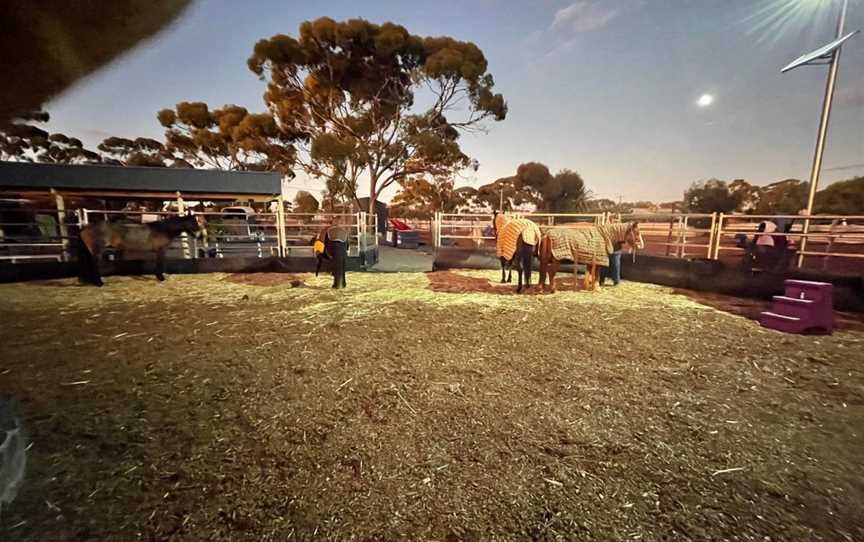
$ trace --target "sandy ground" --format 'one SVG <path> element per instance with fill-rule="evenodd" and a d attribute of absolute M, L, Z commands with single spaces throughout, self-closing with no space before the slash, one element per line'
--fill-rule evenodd
<path fill-rule="evenodd" d="M 827 337 L 789 336 L 761 328 L 753 321 L 660 287 L 631 283 L 593 293 L 515 296 L 489 272 L 419 274 L 349 274 L 347 291 L 330 290 L 328 277 L 277 275 L 173 275 L 162 285 L 151 278 L 108 278 L 103 289 L 80 287 L 70 281 L 2 285 L 0 393 L 16 396 L 32 441 L 26 483 L 18 499 L 0 516 L 0 540 L 634 540 L 863 540 L 864 333 L 852 326 Z"/>

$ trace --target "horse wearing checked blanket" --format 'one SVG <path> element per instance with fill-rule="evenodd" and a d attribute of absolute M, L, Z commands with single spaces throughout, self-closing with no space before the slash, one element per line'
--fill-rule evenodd
<path fill-rule="evenodd" d="M 521 293 L 523 286 L 523 278 L 526 287 L 530 286 L 530 281 L 534 255 L 536 254 L 542 234 L 536 223 L 525 219 L 512 219 L 496 212 L 493 219 L 496 241 L 496 255 L 500 261 L 502 274 L 501 282 L 505 283 L 505 267 L 508 271 L 506 283 L 512 281 L 512 267 L 516 266 L 518 274 L 518 281 L 517 292 Z"/>
<path fill-rule="evenodd" d="M 613 253 L 615 243 L 623 242 L 633 248 L 642 248 L 644 244 L 637 222 L 601 225 L 584 228 L 553 228 L 548 230 L 542 240 L 539 251 L 540 265 L 540 285 L 545 289 L 546 277 L 548 273 L 551 292 L 555 291 L 554 279 L 562 260 L 569 260 L 573 261 L 575 280 L 579 263 L 586 263 L 586 271 L 582 288 L 598 288 L 596 266 L 609 267 L 609 254 Z M 575 289 L 579 287 L 577 279 Z"/>

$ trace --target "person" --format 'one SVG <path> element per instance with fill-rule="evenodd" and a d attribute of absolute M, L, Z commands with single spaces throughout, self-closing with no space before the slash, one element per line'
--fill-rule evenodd
<path fill-rule="evenodd" d="M 793 225 L 793 221 L 783 218 L 778 218 L 776 222 L 777 231 L 783 233 L 783 235 L 777 235 L 774 240 L 775 244 L 775 268 L 780 271 L 787 269 L 790 260 L 789 241 L 787 234 L 790 232 Z"/>
<path fill-rule="evenodd" d="M 350 234 L 350 227 L 335 225 L 324 229 L 313 242 L 313 250 L 317 258 L 316 275 L 317 277 L 324 259 L 332 261 L 332 273 L 334 278 L 334 282 L 332 288 L 339 289 L 346 287 L 346 269 L 348 245 Z"/>
<path fill-rule="evenodd" d="M 623 243 L 621 242 L 615 243 L 613 252 L 609 255 L 609 267 L 607 268 L 600 267 L 600 285 L 604 286 L 607 275 L 611 275 L 613 286 L 617 286 L 621 280 L 621 262 Z"/>
<path fill-rule="evenodd" d="M 775 243 L 773 234 L 777 230 L 777 226 L 772 220 L 764 220 L 759 224 L 758 229 L 760 233 L 756 235 L 756 260 L 759 267 L 763 269 L 771 269 L 771 260 L 774 251 Z"/>

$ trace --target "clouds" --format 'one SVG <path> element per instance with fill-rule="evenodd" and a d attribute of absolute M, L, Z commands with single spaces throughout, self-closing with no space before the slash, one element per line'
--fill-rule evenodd
<path fill-rule="evenodd" d="M 590 32 L 604 27 L 619 15 L 622 11 L 620 7 L 612 5 L 608 2 L 585 0 L 578 0 L 572 4 L 558 10 L 555 14 L 549 30 L 557 34 L 573 34 Z"/>

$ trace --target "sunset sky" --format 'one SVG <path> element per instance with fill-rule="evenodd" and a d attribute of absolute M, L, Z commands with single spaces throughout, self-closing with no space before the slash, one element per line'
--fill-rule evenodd
<path fill-rule="evenodd" d="M 796 57 L 832 40 L 839 2 L 811 0 L 593 0 L 567 1 L 441 0 L 436 2 L 372 1 L 323 1 L 319 2 L 203 0 L 195 3 L 170 27 L 47 105 L 52 129 L 80 137 L 92 148 L 108 135 L 162 137 L 155 111 L 182 101 L 204 101 L 215 107 L 232 102 L 260 112 L 264 85 L 245 66 L 255 41 L 279 33 L 296 34 L 300 22 L 326 15 L 338 20 L 360 16 L 374 22 L 394 21 L 419 35 L 447 35 L 474 42 L 485 52 L 498 89 L 509 102 L 509 114 L 504 122 L 490 124 L 488 133 L 466 136 L 462 145 L 482 166 L 459 182 L 476 186 L 513 173 L 520 162 L 541 161 L 554 170 L 569 168 L 579 171 L 596 197 L 662 200 L 678 199 L 692 181 L 714 177 L 724 179 L 744 178 L 759 185 L 790 177 L 808 178 L 827 68 L 807 66 L 782 75 L 779 69 Z M 825 182 L 864 174 L 864 35 L 857 35 L 844 46 L 825 164 Z M 847 30 L 864 29 L 864 1 L 851 0 Z M 320 189 L 320 185 L 301 179 L 294 186 Z"/>

